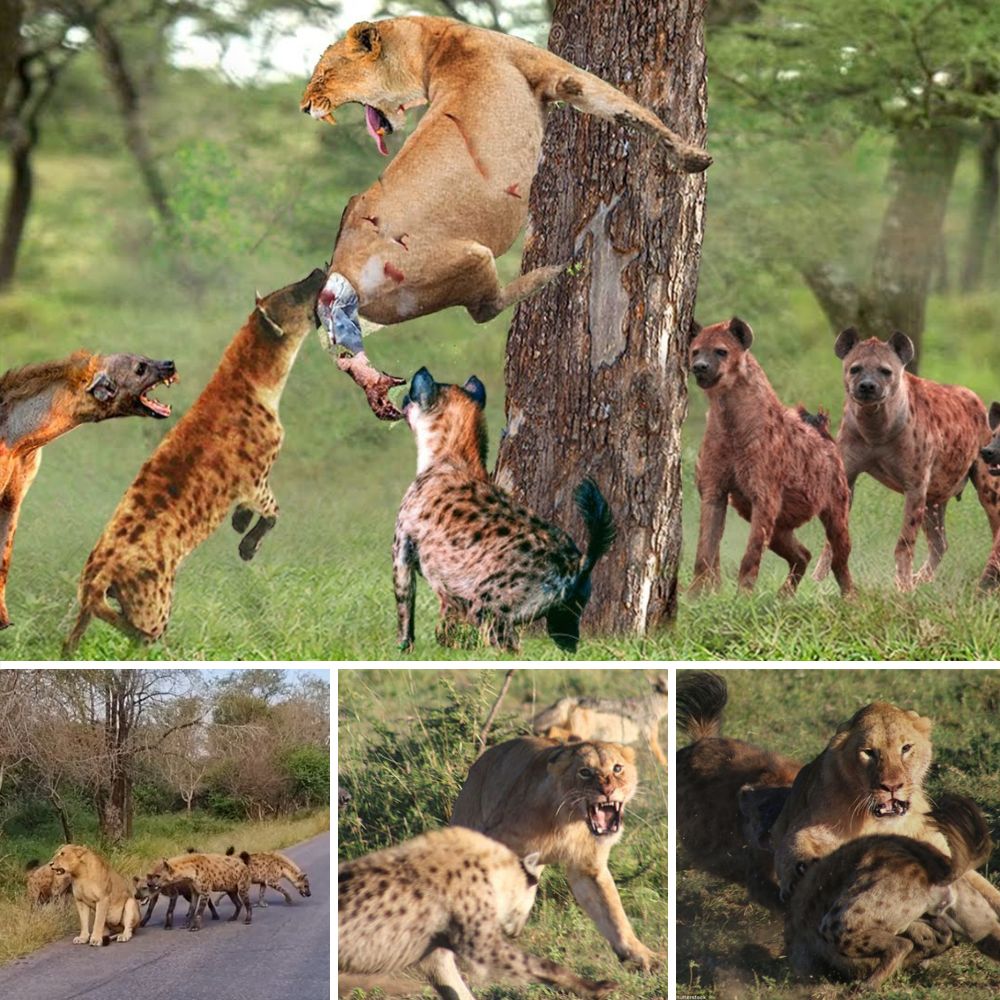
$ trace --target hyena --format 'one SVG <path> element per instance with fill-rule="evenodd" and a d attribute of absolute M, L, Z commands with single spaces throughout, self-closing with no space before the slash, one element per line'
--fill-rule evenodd
<path fill-rule="evenodd" d="M 988 443 L 980 450 L 979 457 L 972 470 L 972 475 L 980 502 L 988 516 L 993 541 L 991 552 L 980 580 L 980 587 L 984 590 L 991 590 L 1000 586 L 1000 402 L 993 401 L 987 417 L 991 435 Z"/>
<path fill-rule="evenodd" d="M 817 515 L 822 522 L 833 553 L 833 569 L 843 596 L 853 589 L 848 563 L 851 545 L 848 530 L 849 492 L 840 453 L 826 429 L 826 418 L 783 406 L 750 349 L 754 334 L 748 323 L 736 318 L 694 331 L 690 347 L 691 372 L 708 397 L 709 407 L 706 430 L 698 457 L 695 480 L 701 499 L 701 517 L 692 588 L 693 593 L 720 584 L 720 546 L 729 502 L 750 525 L 750 537 L 739 571 L 739 585 L 752 590 L 757 578 L 763 552 L 768 547 L 789 564 L 789 574 L 780 591 L 787 596 L 795 592 L 812 556 L 795 536 L 793 531 Z"/>
<path fill-rule="evenodd" d="M 150 904 L 150 910 L 155 902 L 155 895 L 161 892 L 171 892 L 171 898 L 165 926 L 170 926 L 177 894 L 171 891 L 175 887 L 190 887 L 192 899 L 187 918 L 188 930 L 195 931 L 200 930 L 203 910 L 211 903 L 210 893 L 221 891 L 229 895 L 236 908 L 230 920 L 234 921 L 238 918 L 241 908 L 245 908 L 244 924 L 251 924 L 252 910 L 249 898 L 250 879 L 249 854 L 244 851 L 237 857 L 208 853 L 190 853 L 159 861 L 147 875 L 146 888 L 154 897 Z"/>
<path fill-rule="evenodd" d="M 896 585 L 903 592 L 932 579 L 947 547 L 944 520 L 948 500 L 961 494 L 977 456 L 988 437 L 985 406 L 971 390 L 920 378 L 904 370 L 914 355 L 914 346 L 906 335 L 897 331 L 886 342 L 874 337 L 862 341 L 854 328 L 842 330 L 835 343 L 835 355 L 842 360 L 846 399 L 838 439 L 851 495 L 859 474 L 866 472 L 889 489 L 904 495 L 903 524 L 895 547 Z M 928 558 L 923 567 L 914 575 L 913 562 L 916 537 L 922 526 L 927 538 Z M 825 550 L 815 574 L 820 579 L 829 567 Z"/>
<path fill-rule="evenodd" d="M 264 897 L 266 888 L 271 887 L 282 894 L 287 904 L 292 904 L 292 897 L 280 883 L 283 877 L 293 884 L 301 896 L 310 897 L 311 893 L 308 877 L 290 858 L 278 852 L 260 852 L 251 854 L 249 864 L 251 885 L 260 885 L 257 907 L 269 906 Z M 236 852 L 231 846 L 226 852 L 228 857 Z M 217 904 L 224 894 L 220 894 L 216 900 Z"/>
<path fill-rule="evenodd" d="M 478 832 L 456 826 L 422 835 L 401 845 L 340 864 L 338 878 L 338 966 L 341 972 L 376 974 L 401 970 L 420 962 L 439 996 L 448 1000 L 474 1000 L 457 967 L 458 958 L 477 976 L 498 975 L 517 982 L 536 981 L 568 989 L 583 997 L 600 1000 L 614 989 L 615 983 L 588 981 L 554 962 L 522 952 L 505 938 L 521 933 L 535 899 L 540 867 L 537 853 L 520 860 L 510 849 Z"/>
<path fill-rule="evenodd" d="M 584 480 L 576 490 L 575 500 L 588 532 L 587 551 L 583 555 L 568 534 L 517 504 L 491 480 L 486 470 L 487 434 L 484 411 L 486 395 L 482 382 L 473 375 L 463 386 L 436 383 L 426 368 L 419 369 L 403 402 L 403 415 L 416 436 L 418 474 L 403 499 L 397 519 L 393 551 L 394 575 L 400 649 L 410 649 L 414 636 L 415 570 L 422 574 L 441 601 L 437 640 L 447 646 L 463 621 L 484 629 L 491 644 L 510 650 L 518 647 L 517 625 L 545 617 L 549 635 L 562 650 L 575 651 L 579 638 L 579 621 L 590 597 L 592 569 L 614 540 L 614 523 L 607 504 L 593 480 Z"/>

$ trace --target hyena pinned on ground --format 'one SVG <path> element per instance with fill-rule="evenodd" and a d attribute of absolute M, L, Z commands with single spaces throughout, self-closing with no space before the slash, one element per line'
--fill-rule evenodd
<path fill-rule="evenodd" d="M 896 585 L 903 592 L 932 579 L 947 547 L 944 519 L 947 502 L 961 494 L 980 449 L 988 438 L 985 406 L 971 390 L 918 377 L 904 370 L 915 354 L 911 340 L 898 330 L 886 342 L 874 337 L 862 341 L 856 329 L 847 328 L 838 335 L 833 352 L 842 360 L 846 398 L 838 439 L 851 494 L 859 474 L 866 472 L 889 489 L 904 495 L 903 522 L 895 549 Z M 928 543 L 928 560 L 915 575 L 913 571 L 914 547 L 922 526 Z M 814 575 L 820 580 L 830 565 L 826 549 Z"/>
<path fill-rule="evenodd" d="M 461 959 L 474 975 L 485 977 L 495 973 L 514 982 L 536 981 L 567 989 L 590 1000 L 600 1000 L 614 989 L 615 983 L 588 981 L 557 963 L 521 951 L 505 938 L 520 934 L 534 902 L 540 869 L 537 852 L 521 859 L 504 845 L 468 828 L 453 827 L 425 834 L 403 844 L 340 864 L 338 876 L 338 966 L 341 972 L 375 974 L 401 970 L 420 962 L 439 996 L 448 1000 L 474 1000 L 458 969 L 455 959 Z"/>
<path fill-rule="evenodd" d="M 693 593 L 721 582 L 720 547 L 729 502 L 750 525 L 750 537 L 739 571 L 739 586 L 752 590 L 757 578 L 763 552 L 768 547 L 788 563 L 790 572 L 780 591 L 787 596 L 795 592 L 812 556 L 795 536 L 793 531 L 818 515 L 833 551 L 833 569 L 842 594 L 849 595 L 853 588 L 848 562 L 851 546 L 848 530 L 849 492 L 840 452 L 827 431 L 826 418 L 784 406 L 774 392 L 763 370 L 749 350 L 754 336 L 750 325 L 735 318 L 694 331 L 690 347 L 691 372 L 708 397 L 709 407 L 706 430 L 698 457 L 695 480 L 701 499 L 701 518 L 692 589 Z"/>
<path fill-rule="evenodd" d="M 326 276 L 319 268 L 306 278 L 259 299 L 247 321 L 234 337 L 206 388 L 138 473 L 87 560 L 79 584 L 79 617 L 65 644 L 65 653 L 74 651 L 94 615 L 141 641 L 152 642 L 161 637 L 168 623 L 176 575 L 183 559 L 217 529 L 235 504 L 231 525 L 243 537 L 238 546 L 241 559 L 252 560 L 263 538 L 277 523 L 278 506 L 267 480 L 284 438 L 278 408 L 285 383 L 306 334 L 316 327 L 315 300 Z"/>
<path fill-rule="evenodd" d="M 171 894 L 165 927 L 171 926 L 172 914 L 178 893 L 186 896 L 182 889 L 190 888 L 191 902 L 187 917 L 188 930 L 200 930 L 203 911 L 211 902 L 210 893 L 220 891 L 226 893 L 236 907 L 230 920 L 234 921 L 238 918 L 241 908 L 245 909 L 244 924 L 251 924 L 252 910 L 249 898 L 250 879 L 249 854 L 244 851 L 237 857 L 208 853 L 189 853 L 158 862 L 146 876 L 146 890 L 155 897 L 150 901 L 150 913 L 156 897 L 161 892 Z"/>
<path fill-rule="evenodd" d="M 545 617 L 549 635 L 562 650 L 575 651 L 579 638 L 579 620 L 590 598 L 592 568 L 613 542 L 615 531 L 611 513 L 598 487 L 588 478 L 578 486 L 574 499 L 588 531 L 587 551 L 583 555 L 568 534 L 517 504 L 491 480 L 486 470 L 487 432 L 484 411 L 486 392 L 474 375 L 462 386 L 437 383 L 425 367 L 416 373 L 403 404 L 404 417 L 417 437 L 417 476 L 404 497 L 397 518 L 393 555 L 400 649 L 410 649 L 414 635 L 415 571 L 420 571 L 440 600 L 441 616 L 436 635 L 440 643 L 447 646 L 464 621 L 481 627 L 493 645 L 512 650 L 518 647 L 517 625 Z"/>
<path fill-rule="evenodd" d="M 980 502 L 988 516 L 992 537 L 992 548 L 980 581 L 980 587 L 984 590 L 991 590 L 1000 586 L 1000 401 L 991 403 L 988 415 L 990 438 L 987 444 L 980 450 L 979 457 L 973 467 L 972 476 Z"/>

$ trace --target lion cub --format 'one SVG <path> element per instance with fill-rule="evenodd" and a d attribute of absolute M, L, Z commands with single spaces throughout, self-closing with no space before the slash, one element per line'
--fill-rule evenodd
<path fill-rule="evenodd" d="M 615 530 L 608 506 L 596 485 L 587 479 L 576 489 L 575 500 L 589 533 L 587 551 L 583 556 L 567 533 L 516 504 L 492 482 L 486 470 L 487 432 L 484 413 L 486 394 L 482 383 L 474 375 L 462 386 L 436 383 L 426 368 L 419 369 L 403 402 L 403 415 L 417 437 L 417 475 L 403 499 L 397 519 L 393 550 L 394 576 L 400 649 L 410 649 L 414 635 L 415 569 L 423 575 L 440 600 L 441 616 L 436 636 L 442 645 L 452 644 L 455 630 L 465 621 L 482 628 L 491 644 L 514 651 L 518 646 L 517 625 L 545 617 L 549 635 L 562 650 L 575 651 L 579 638 L 579 620 L 590 598 L 590 571 L 613 542 Z"/>
<path fill-rule="evenodd" d="M 963 796 L 944 796 L 931 813 L 932 822 L 945 838 L 951 857 L 927 843 L 903 836 L 873 834 L 850 841 L 809 868 L 794 891 L 785 925 L 787 953 L 795 973 L 807 978 L 826 966 L 850 979 L 866 977 L 857 990 L 875 989 L 901 967 L 914 965 L 943 951 L 951 945 L 953 924 L 946 913 L 955 904 L 959 892 L 974 892 L 958 882 L 966 872 L 987 861 L 992 847 L 988 827 L 976 803 Z M 988 940 L 980 948 L 988 954 L 995 950 Z"/>
<path fill-rule="evenodd" d="M 131 890 L 121 875 L 114 871 L 103 857 L 85 846 L 69 844 L 60 848 L 48 864 L 56 876 L 68 875 L 72 882 L 72 890 L 80 921 L 80 934 L 72 939 L 74 944 L 89 944 L 98 947 L 108 943 L 110 936 L 106 931 L 114 932 L 116 941 L 128 942 L 140 923 L 139 908 Z M 91 928 L 91 913 L 93 913 L 93 923 Z"/>
<path fill-rule="evenodd" d="M 397 846 L 340 864 L 338 878 L 338 969 L 343 972 L 371 974 L 402 970 L 420 961 L 437 993 L 448 1000 L 475 1000 L 456 967 L 458 957 L 477 975 L 484 976 L 494 972 L 519 982 L 537 981 L 568 989 L 583 997 L 600 1000 L 614 990 L 615 983 L 590 981 L 551 961 L 522 952 L 503 937 L 521 932 L 535 899 L 540 868 L 537 853 L 521 859 L 499 843 L 471 830 L 451 828 L 429 833 Z"/>

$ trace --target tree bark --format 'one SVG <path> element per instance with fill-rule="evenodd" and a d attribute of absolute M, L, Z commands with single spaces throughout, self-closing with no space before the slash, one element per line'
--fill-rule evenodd
<path fill-rule="evenodd" d="M 531 226 L 524 250 L 522 269 L 578 258 L 581 269 L 576 277 L 562 276 L 516 309 L 507 349 L 507 433 L 499 452 L 495 479 L 515 496 L 583 540 L 571 495 L 582 478 L 592 475 L 608 499 L 618 527 L 617 543 L 594 572 L 593 593 L 584 625 L 595 631 L 644 633 L 675 615 L 681 532 L 680 429 L 686 413 L 686 346 L 695 295 L 702 240 L 705 176 L 676 173 L 650 138 L 566 109 L 553 114 L 546 131 L 540 167 L 530 193 Z M 556 4 L 549 43 L 551 50 L 621 88 L 694 143 L 703 144 L 706 130 L 706 77 L 702 3 L 697 0 L 618 0 L 615 4 L 567 0 Z"/>
<path fill-rule="evenodd" d="M 38 135 L 20 123 L 13 123 L 10 127 L 9 152 L 10 184 L 4 209 L 2 234 L 0 238 L 0 291 L 8 286 L 13 279 L 33 192 L 33 170 L 31 157 Z"/>
<path fill-rule="evenodd" d="M 984 123 L 979 146 L 979 180 L 974 196 L 967 229 L 960 283 L 962 292 L 972 292 L 981 287 L 987 248 L 996 238 L 998 210 L 1000 199 L 1000 165 L 997 160 L 1000 155 L 1000 121 L 991 120 Z"/>
<path fill-rule="evenodd" d="M 139 93 L 128 67 L 120 41 L 100 17 L 95 17 L 88 26 L 92 32 L 107 78 L 117 98 L 123 122 L 126 144 L 135 161 L 153 207 L 162 222 L 170 223 L 173 219 L 166 188 L 158 169 L 150 147 L 142 117 Z"/>
<path fill-rule="evenodd" d="M 20 50 L 20 30 L 23 17 L 23 0 L 0 0 L 0 110 L 3 106 L 8 87 L 13 79 Z"/>

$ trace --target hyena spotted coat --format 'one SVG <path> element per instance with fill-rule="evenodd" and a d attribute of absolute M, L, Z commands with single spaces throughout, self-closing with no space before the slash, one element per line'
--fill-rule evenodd
<path fill-rule="evenodd" d="M 979 499 L 988 517 L 992 538 L 992 548 L 980 581 L 980 587 L 984 590 L 991 590 L 1000 586 L 1000 402 L 992 402 L 988 415 L 990 439 L 980 452 L 972 471 L 972 475 Z"/>
<path fill-rule="evenodd" d="M 826 430 L 826 419 L 783 406 L 759 364 L 749 351 L 754 335 L 749 325 L 737 317 L 696 331 L 690 346 L 691 372 L 709 399 L 708 419 L 696 467 L 696 483 L 701 499 L 701 517 L 692 589 L 695 593 L 720 583 L 720 546 L 729 502 L 751 526 L 748 545 L 739 570 L 739 586 L 752 590 L 757 578 L 763 552 L 768 547 L 787 562 L 790 570 L 781 593 L 794 594 L 812 556 L 795 536 L 793 531 L 817 515 L 823 523 L 833 554 L 833 570 L 843 595 L 853 590 L 848 564 L 851 545 L 848 531 L 849 493 L 840 453 Z"/>
<path fill-rule="evenodd" d="M 148 907 L 151 913 L 157 895 L 162 892 L 172 895 L 164 927 L 170 927 L 178 894 L 188 895 L 180 891 L 182 886 L 191 892 L 191 904 L 187 917 L 188 930 L 196 931 L 201 928 L 202 914 L 206 906 L 211 904 L 210 893 L 222 891 L 229 895 L 235 906 L 231 921 L 238 919 L 241 908 L 245 909 L 244 924 L 250 924 L 252 920 L 252 909 L 249 898 L 250 881 L 249 854 L 244 851 L 238 857 L 209 853 L 190 853 L 159 861 L 147 875 L 146 890 L 153 896 Z"/>
<path fill-rule="evenodd" d="M 538 981 L 567 989 L 591 1000 L 602 1000 L 615 986 L 610 982 L 592 982 L 552 961 L 522 952 L 505 937 L 520 934 L 534 902 L 540 869 L 537 853 L 520 860 L 509 848 L 471 829 L 453 827 L 425 834 L 403 844 L 340 864 L 338 876 L 338 965 L 341 972 L 375 974 L 402 970 L 420 962 L 439 996 L 448 1000 L 474 1000 L 457 967 L 458 958 L 480 978 L 495 974 L 516 982 Z"/>
<path fill-rule="evenodd" d="M 549 635 L 561 649 L 575 651 L 579 638 L 579 622 L 590 596 L 592 568 L 614 541 L 613 518 L 596 484 L 585 479 L 574 496 L 588 531 L 587 553 L 582 554 L 565 530 L 544 521 L 516 503 L 491 481 L 485 466 L 487 443 L 484 385 L 473 375 L 464 386 L 439 384 L 424 367 L 415 375 L 403 405 L 404 417 L 417 437 L 417 476 L 404 497 L 398 514 L 393 550 L 394 574 L 400 649 L 410 649 L 414 638 L 415 571 L 420 571 L 440 600 L 439 642 L 448 645 L 459 623 L 466 622 L 484 629 L 490 642 L 502 648 L 517 649 L 517 625 L 545 617 Z"/>
<path fill-rule="evenodd" d="M 315 300 L 325 277 L 318 268 L 308 277 L 260 299 L 246 323 L 231 342 L 205 390 L 143 466 L 87 560 L 79 585 L 80 615 L 66 643 L 66 652 L 74 650 L 94 615 L 145 642 L 160 638 L 168 623 L 176 574 L 183 559 L 217 529 L 234 503 L 233 528 L 243 535 L 238 552 L 245 561 L 254 557 L 263 537 L 277 522 L 278 506 L 267 479 L 284 437 L 277 410 L 285 382 L 306 334 L 316 327 Z M 255 513 L 259 515 L 256 524 L 248 530 Z"/>

